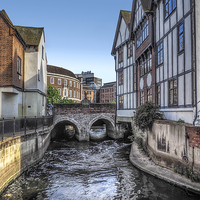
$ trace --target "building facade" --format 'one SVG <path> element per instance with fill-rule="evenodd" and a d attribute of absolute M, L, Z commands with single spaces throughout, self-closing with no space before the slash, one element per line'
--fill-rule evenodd
<path fill-rule="evenodd" d="M 46 55 L 42 60 L 41 56 L 42 52 L 41 49 L 41 45 L 44 48 L 44 31 L 42 27 L 41 35 L 31 31 L 34 28 L 26 27 L 22 27 L 14 26 L 7 14 L 3 9 L 0 13 L 0 72 L 0 118 L 32 116 L 40 116 L 45 115 L 46 83 Z M 40 83 L 39 84 L 38 77 L 39 68 L 42 74 Z M 34 48 L 30 47 L 30 38 L 32 38 Z M 27 29 L 30 31 L 27 38 Z M 24 29 L 24 33 L 21 32 L 21 29 Z M 30 57 L 34 57 L 34 62 Z M 32 84 L 28 84 L 31 79 Z M 35 41 L 36 37 L 39 41 Z M 43 52 L 45 55 L 45 48 Z M 31 75 L 28 73 L 31 72 Z"/>
<path fill-rule="evenodd" d="M 107 83 L 103 83 L 105 84 L 100 88 L 100 103 L 107 103 L 116 102 L 116 82 L 111 82 Z"/>
<path fill-rule="evenodd" d="M 133 117 L 135 108 L 147 101 L 151 101 L 157 104 L 163 112 L 166 119 L 178 121 L 179 118 L 189 123 L 197 124 L 199 120 L 200 103 L 200 82 L 199 78 L 200 72 L 200 60 L 198 56 L 199 50 L 199 39 L 200 29 L 198 25 L 200 6 L 199 0 L 152 0 L 133 0 L 132 8 L 131 12 L 121 10 L 119 18 L 113 45 L 112 53 L 115 57 L 115 61 L 117 80 L 117 111 L 118 117 Z M 129 43 L 133 44 L 132 68 L 128 72 Z M 130 16 L 130 29 L 129 22 L 126 18 L 125 13 Z"/>
<path fill-rule="evenodd" d="M 50 65 L 47 65 L 47 82 L 48 86 L 50 84 L 57 89 L 58 89 L 60 95 L 64 98 L 68 98 L 76 102 L 80 102 L 82 99 L 82 93 L 80 80 L 76 78 L 76 77 L 73 72 L 63 68 Z"/>
<path fill-rule="evenodd" d="M 95 90 L 94 90 L 88 85 L 83 85 L 83 92 L 82 93 L 83 99 L 87 97 L 87 98 L 91 103 L 95 103 Z"/>

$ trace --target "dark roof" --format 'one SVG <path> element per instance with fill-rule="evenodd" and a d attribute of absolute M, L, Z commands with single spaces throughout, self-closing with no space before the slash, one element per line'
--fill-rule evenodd
<path fill-rule="evenodd" d="M 143 8 L 144 12 L 150 10 L 151 1 L 153 0 L 140 0 Z"/>
<path fill-rule="evenodd" d="M 73 72 L 70 71 L 64 68 L 54 66 L 50 65 L 47 65 L 47 72 L 54 73 L 58 74 L 65 75 L 75 78 L 76 78 Z"/>
<path fill-rule="evenodd" d="M 44 30 L 43 26 L 42 28 L 29 27 L 21 26 L 15 26 L 17 30 L 20 34 L 26 43 L 26 44 L 31 45 L 39 45 L 42 34 Z"/>
<path fill-rule="evenodd" d="M 83 85 L 83 90 L 94 90 L 88 85 Z"/>
<path fill-rule="evenodd" d="M 109 83 L 104 83 L 104 84 L 101 88 L 115 87 L 116 86 L 116 82 L 107 82 Z"/>
<path fill-rule="evenodd" d="M 13 27 L 14 27 L 13 24 L 5 11 L 6 10 L 2 10 L 1 12 L 0 10 L 0 15 Z"/>
<path fill-rule="evenodd" d="M 129 29 L 130 29 L 131 15 L 131 11 L 128 11 L 122 10 L 120 11 Z"/>

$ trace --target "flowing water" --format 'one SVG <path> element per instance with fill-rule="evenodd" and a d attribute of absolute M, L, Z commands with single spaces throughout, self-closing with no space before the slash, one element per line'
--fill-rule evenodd
<path fill-rule="evenodd" d="M 27 171 L 11 185 L 7 189 L 2 195 L 0 199 L 21 200 L 76 200 L 126 200 L 130 199 L 137 200 L 195 200 L 200 199 L 200 197 L 194 195 L 188 194 L 183 190 L 146 174 L 133 167 L 129 161 L 130 144 L 109 140 L 101 142 L 89 142 L 81 143 L 77 141 L 72 141 L 68 142 L 64 141 L 53 141 L 50 145 L 42 160 Z"/>

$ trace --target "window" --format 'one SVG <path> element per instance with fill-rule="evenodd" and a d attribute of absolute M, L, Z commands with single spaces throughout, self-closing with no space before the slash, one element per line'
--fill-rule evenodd
<path fill-rule="evenodd" d="M 61 79 L 58 79 L 58 85 L 61 85 Z"/>
<path fill-rule="evenodd" d="M 151 88 L 147 90 L 147 99 L 150 103 L 150 100 L 152 103 L 152 88 Z"/>
<path fill-rule="evenodd" d="M 160 85 L 158 85 L 157 88 L 157 92 L 156 101 L 158 106 L 160 106 L 161 102 L 161 96 L 160 89 Z"/>
<path fill-rule="evenodd" d="M 21 75 L 21 59 L 18 55 L 17 60 L 17 73 Z"/>
<path fill-rule="evenodd" d="M 118 76 L 119 80 L 119 85 L 123 85 L 123 71 L 119 71 L 118 75 L 119 77 Z"/>
<path fill-rule="evenodd" d="M 72 81 L 70 81 L 70 86 L 72 86 Z"/>
<path fill-rule="evenodd" d="M 178 46 L 179 52 L 183 50 L 184 48 L 184 41 L 183 43 L 184 39 L 183 25 L 182 23 L 179 27 L 179 34 L 178 38 L 179 38 L 178 42 Z"/>
<path fill-rule="evenodd" d="M 147 66 L 146 71 L 148 72 L 152 70 L 152 55 L 149 51 L 147 54 Z"/>
<path fill-rule="evenodd" d="M 144 42 L 147 37 L 148 37 L 149 33 L 148 26 L 149 28 L 148 23 L 148 19 L 146 19 L 143 23 L 141 27 L 142 28 L 138 30 L 136 35 L 137 43 L 136 41 L 136 46 L 137 48 Z"/>
<path fill-rule="evenodd" d="M 76 97 L 76 91 L 74 91 L 74 97 Z"/>
<path fill-rule="evenodd" d="M 141 91 L 140 94 L 140 105 L 144 104 L 144 91 Z"/>
<path fill-rule="evenodd" d="M 133 56 L 133 43 L 131 42 L 129 43 L 128 44 L 128 58 L 132 56 Z"/>
<path fill-rule="evenodd" d="M 72 97 L 72 90 L 70 90 L 70 97 Z"/>
<path fill-rule="evenodd" d="M 136 66 L 134 66 L 133 73 L 133 85 L 134 83 L 133 88 L 135 92 L 137 89 L 137 73 Z"/>
<path fill-rule="evenodd" d="M 165 0 L 165 20 L 173 11 L 174 10 L 176 9 L 176 0 Z"/>
<path fill-rule="evenodd" d="M 67 94 L 67 89 L 64 89 L 64 95 L 66 98 Z"/>
<path fill-rule="evenodd" d="M 161 44 L 158 46 L 158 65 L 163 63 L 163 43 L 159 43 Z"/>
<path fill-rule="evenodd" d="M 119 49 L 119 56 L 118 61 L 119 63 L 123 61 L 123 47 L 122 45 Z"/>
<path fill-rule="evenodd" d="M 59 93 L 61 96 L 61 88 L 58 88 Z"/>
<path fill-rule="evenodd" d="M 67 80 L 64 80 L 64 84 L 66 87 L 67 83 Z"/>
<path fill-rule="evenodd" d="M 140 60 L 140 76 L 143 76 L 144 74 L 144 62 L 141 58 Z"/>
<path fill-rule="evenodd" d="M 38 81 L 40 81 L 40 70 L 38 68 Z"/>
<path fill-rule="evenodd" d="M 74 87 L 76 87 L 76 82 L 74 82 Z"/>
<path fill-rule="evenodd" d="M 123 96 L 119 96 L 119 109 L 123 109 Z"/>
<path fill-rule="evenodd" d="M 53 84 L 54 84 L 54 77 L 51 77 L 50 79 L 50 83 Z"/>
<path fill-rule="evenodd" d="M 169 105 L 177 105 L 177 95 L 178 97 L 177 92 L 177 80 L 171 80 L 173 81 L 169 81 Z"/>

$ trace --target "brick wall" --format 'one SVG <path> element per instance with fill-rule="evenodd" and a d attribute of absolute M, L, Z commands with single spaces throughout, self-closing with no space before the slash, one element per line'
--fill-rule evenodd
<path fill-rule="evenodd" d="M 186 127 L 186 132 L 189 137 L 189 146 L 192 147 L 196 147 L 200 149 L 200 127 L 196 127 L 188 126 L 190 127 Z"/>
<path fill-rule="evenodd" d="M 88 114 L 105 113 L 115 113 L 116 105 L 114 104 L 91 104 L 87 105 L 79 104 L 71 104 L 67 103 L 69 104 L 54 104 L 54 114 L 57 115 L 75 114 L 81 114 L 79 113 Z"/>
<path fill-rule="evenodd" d="M 22 88 L 23 86 L 23 71 L 24 53 L 23 46 L 16 37 L 15 35 L 15 31 L 0 17 L 0 68 L 0 86 L 9 86 L 13 85 L 17 87 Z M 22 73 L 19 80 L 19 74 L 17 74 L 17 59 L 18 55 L 21 59 L 21 71 Z"/>

